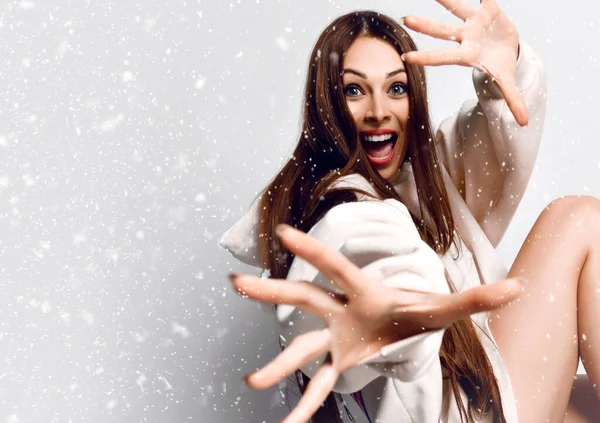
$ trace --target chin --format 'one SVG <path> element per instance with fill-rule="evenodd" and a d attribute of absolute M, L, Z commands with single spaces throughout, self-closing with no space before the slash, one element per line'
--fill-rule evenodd
<path fill-rule="evenodd" d="M 396 163 L 400 160 L 395 159 L 392 163 L 390 163 L 386 166 L 378 169 L 376 168 L 377 172 L 381 175 L 380 176 L 389 182 L 396 176 L 400 167 L 401 163 Z"/>
<path fill-rule="evenodd" d="M 396 172 L 394 171 L 392 167 L 390 167 L 390 168 L 382 170 L 378 170 L 378 172 L 382 178 L 383 178 L 389 182 L 392 179 Z"/>
<path fill-rule="evenodd" d="M 398 172 L 403 162 L 403 160 L 406 154 L 406 150 L 405 148 L 400 151 L 396 151 L 395 156 L 390 162 L 384 165 L 379 165 L 371 163 L 374 168 L 379 174 L 383 178 L 390 183 L 394 179 Z"/>

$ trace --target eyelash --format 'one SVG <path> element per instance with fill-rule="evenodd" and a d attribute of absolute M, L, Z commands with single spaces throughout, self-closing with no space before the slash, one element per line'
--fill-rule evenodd
<path fill-rule="evenodd" d="M 350 88 L 358 89 L 362 95 L 362 89 L 356 84 L 348 84 L 344 89 L 344 94 L 348 97 L 352 98 L 356 98 L 359 96 L 357 95 L 349 95 L 348 92 Z M 390 90 L 397 86 L 399 86 L 402 88 L 403 92 L 399 94 L 394 94 L 392 95 L 400 96 L 404 95 L 408 90 L 408 87 L 404 84 L 400 82 L 394 82 L 390 88 Z"/>

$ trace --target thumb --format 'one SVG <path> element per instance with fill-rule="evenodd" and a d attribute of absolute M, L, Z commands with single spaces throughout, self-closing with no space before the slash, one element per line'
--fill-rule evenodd
<path fill-rule="evenodd" d="M 520 126 L 524 126 L 528 124 L 528 111 L 527 106 L 521 95 L 518 92 L 516 84 L 516 80 L 505 81 L 493 80 L 499 88 L 511 112 Z"/>
<path fill-rule="evenodd" d="M 440 295 L 430 302 L 429 320 L 430 326 L 445 327 L 470 315 L 503 307 L 518 299 L 524 290 L 526 280 L 523 278 L 513 278 L 505 279 L 496 283 L 476 287 L 462 292 L 445 295 Z"/>
<path fill-rule="evenodd" d="M 481 62 L 476 67 L 485 72 L 491 77 L 493 82 L 500 90 L 511 112 L 520 126 L 524 126 L 528 124 L 528 112 L 527 105 L 518 91 L 515 76 L 511 74 L 511 76 L 502 78 L 494 73 Z"/>

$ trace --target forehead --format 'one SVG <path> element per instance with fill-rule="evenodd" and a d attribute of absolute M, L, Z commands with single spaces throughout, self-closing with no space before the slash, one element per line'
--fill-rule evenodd
<path fill-rule="evenodd" d="M 352 43 L 344 56 L 343 63 L 343 68 L 350 68 L 361 71 L 370 75 L 384 74 L 397 69 L 404 69 L 404 63 L 401 59 L 397 51 L 387 42 L 378 38 L 360 36 Z"/>

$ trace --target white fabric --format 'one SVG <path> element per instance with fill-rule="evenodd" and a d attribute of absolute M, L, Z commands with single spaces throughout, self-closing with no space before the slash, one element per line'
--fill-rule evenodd
<path fill-rule="evenodd" d="M 403 202 L 391 199 L 373 200 L 361 195 L 360 202 L 343 204 L 332 208 L 308 233 L 334 249 L 341 251 L 371 277 L 387 285 L 444 293 L 450 292 L 444 276 L 444 269 L 459 291 L 483 284 L 494 283 L 506 276 L 507 272 L 495 250 L 514 214 L 529 180 L 540 143 L 546 103 L 546 79 L 541 61 L 528 45 L 522 42 L 517 67 L 517 83 L 529 109 L 529 125 L 522 128 L 516 123 L 498 89 L 486 74 L 475 70 L 473 76 L 478 101 L 467 101 L 457 113 L 442 122 L 436 138 L 443 163 L 443 172 L 458 235 L 458 250 L 454 246 L 441 258 L 421 239 L 409 213 L 420 216 L 412 169 L 407 162 L 392 182 Z M 345 372 L 335 385 L 335 391 L 345 393 L 361 390 L 371 421 L 382 423 L 410 422 L 427 423 L 432 422 L 459 423 L 460 417 L 453 393 L 447 381 L 443 382 L 439 351 L 444 330 L 417 335 L 387 346 L 356 367 Z M 246 215 L 222 236 L 220 244 L 245 264 L 258 266 L 257 241 L 258 199 Z M 497 349 L 487 323 L 488 313 L 480 313 L 471 317 L 482 329 L 478 334 L 492 365 L 500 386 L 505 416 L 509 423 L 518 422 L 515 400 L 507 371 Z M 297 334 L 322 327 L 325 323 L 290 306 L 279 306 L 277 317 L 282 326 L 282 335 L 287 343 Z M 332 288 L 308 263 L 296 257 L 287 276 L 291 280 L 307 280 Z M 336 182 L 336 186 L 354 187 L 375 193 L 369 183 L 359 175 L 350 175 Z M 311 377 L 318 367 L 316 362 L 301 369 Z M 464 405 L 469 402 L 462 391 Z M 490 416 L 481 422 L 491 422 Z"/>

